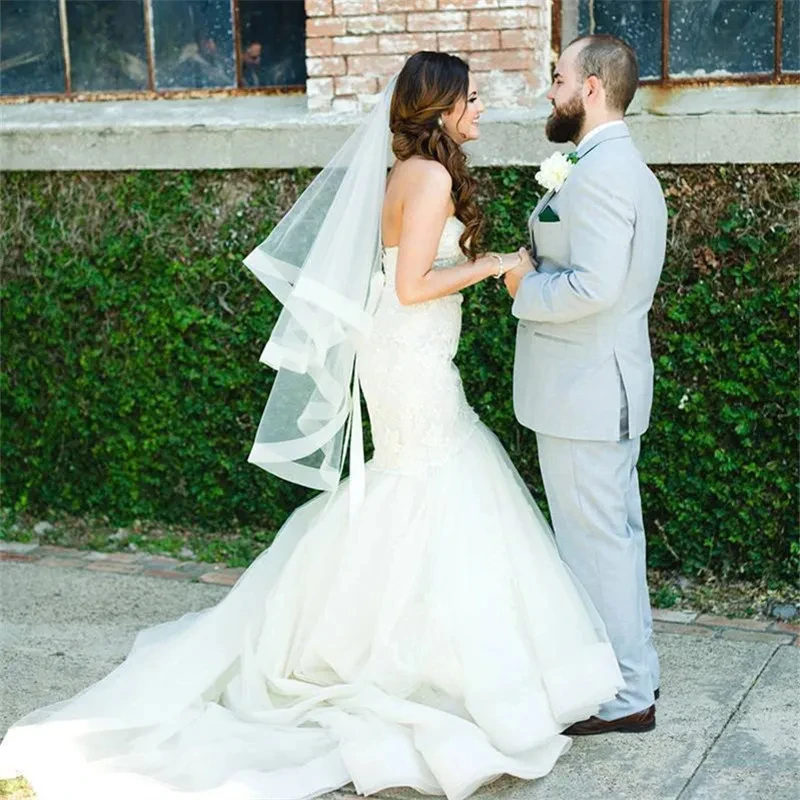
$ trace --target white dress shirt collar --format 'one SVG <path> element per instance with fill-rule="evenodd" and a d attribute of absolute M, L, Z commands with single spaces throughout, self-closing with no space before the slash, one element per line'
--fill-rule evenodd
<path fill-rule="evenodd" d="M 590 130 L 581 140 L 576 147 L 585 150 L 587 143 L 598 135 L 602 131 L 614 126 L 624 126 L 625 124 L 623 120 L 614 120 L 609 122 L 603 123 Z"/>

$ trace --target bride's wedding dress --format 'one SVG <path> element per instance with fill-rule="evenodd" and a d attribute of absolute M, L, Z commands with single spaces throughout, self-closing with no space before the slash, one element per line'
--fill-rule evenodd
<path fill-rule="evenodd" d="M 550 531 L 500 444 L 469 408 L 453 361 L 460 334 L 462 297 L 455 295 L 413 306 L 401 306 L 393 289 L 397 250 L 389 247 L 383 254 L 386 281 L 370 335 L 357 359 L 370 414 L 376 456 L 367 466 L 365 498 L 351 521 L 346 481 L 333 495 L 318 496 L 291 515 L 273 545 L 255 561 L 218 606 L 140 632 L 126 661 L 107 677 L 70 700 L 34 712 L 12 728 L 0 748 L 3 775 L 24 773 L 42 800 L 301 800 L 352 783 L 361 794 L 401 785 L 459 800 L 503 772 L 528 779 L 545 775 L 571 743 L 559 731 L 594 712 L 622 686 L 621 672 L 598 619 L 559 559 Z M 434 266 L 443 269 L 464 260 L 458 245 L 461 222 L 448 219 Z"/>

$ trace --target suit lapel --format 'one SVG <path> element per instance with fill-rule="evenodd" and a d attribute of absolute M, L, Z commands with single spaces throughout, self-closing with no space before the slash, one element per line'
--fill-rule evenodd
<path fill-rule="evenodd" d="M 582 149 L 579 145 L 576 151 L 579 160 L 600 145 L 606 142 L 624 138 L 630 138 L 630 133 L 624 121 L 621 125 L 614 125 L 602 131 L 590 140 Z M 555 190 L 549 190 L 539 201 L 530 216 L 528 222 L 532 253 L 536 258 L 536 247 L 534 235 L 534 225 L 539 215 L 556 193 Z"/>

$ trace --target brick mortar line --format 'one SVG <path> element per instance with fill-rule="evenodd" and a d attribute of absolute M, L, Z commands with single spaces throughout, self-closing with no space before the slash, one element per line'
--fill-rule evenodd
<path fill-rule="evenodd" d="M 127 574 L 190 582 L 232 586 L 243 572 L 245 568 L 231 568 L 226 565 L 186 560 L 151 553 L 108 552 L 88 551 L 49 545 L 30 546 L 26 543 L 0 542 L 0 562 L 38 564 L 42 566 L 55 566 L 80 569 L 108 574 Z"/>
<path fill-rule="evenodd" d="M 232 568 L 227 565 L 186 560 L 156 554 L 123 552 L 99 552 L 49 545 L 0 541 L 0 562 L 36 564 L 72 568 L 80 568 L 98 573 L 140 575 L 187 582 L 232 586 L 246 568 Z M 692 635 L 697 627 L 718 633 L 727 630 L 743 633 L 766 634 L 772 637 L 790 637 L 790 643 L 800 646 L 800 625 L 782 623 L 776 620 L 763 621 L 746 618 L 728 618 L 694 612 L 653 609 L 653 620 L 662 626 L 662 632 Z"/>
<path fill-rule="evenodd" d="M 698 627 L 710 630 L 729 629 L 735 630 L 745 633 L 767 633 L 794 636 L 800 635 L 800 623 L 788 623 L 775 619 L 764 620 L 749 618 L 735 618 L 697 612 L 675 612 L 668 609 L 653 609 L 652 611 L 654 622 L 670 628 L 664 628 L 664 632 L 679 632 L 681 628 L 689 628 Z"/>
<path fill-rule="evenodd" d="M 776 655 L 781 646 L 777 646 L 766 660 L 749 686 L 744 693 L 727 718 L 717 734 L 705 750 L 697 765 L 674 800 L 681 800 L 720 739 L 740 710 L 745 701 L 767 668 L 776 656 Z"/>

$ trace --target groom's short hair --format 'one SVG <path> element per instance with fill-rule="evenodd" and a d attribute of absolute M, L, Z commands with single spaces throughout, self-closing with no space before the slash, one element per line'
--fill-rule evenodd
<path fill-rule="evenodd" d="M 593 75 L 599 78 L 605 90 L 608 106 L 614 110 L 624 113 L 632 101 L 638 85 L 639 77 L 638 61 L 634 49 L 623 40 L 608 34 L 593 34 L 576 38 L 571 44 L 585 43 L 576 56 L 576 66 L 580 73 L 581 81 Z"/>

